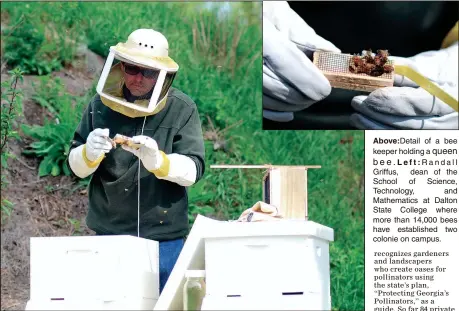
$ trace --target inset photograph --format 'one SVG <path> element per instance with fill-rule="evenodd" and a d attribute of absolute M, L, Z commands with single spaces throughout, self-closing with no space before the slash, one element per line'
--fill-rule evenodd
<path fill-rule="evenodd" d="M 344 129 L 361 129 L 365 130 L 382 129 L 459 129 L 458 118 L 458 2 L 437 2 L 411 1 L 401 2 L 379 1 L 356 2 L 326 1 L 297 2 L 291 1 L 263 1 L 263 130 Z"/>

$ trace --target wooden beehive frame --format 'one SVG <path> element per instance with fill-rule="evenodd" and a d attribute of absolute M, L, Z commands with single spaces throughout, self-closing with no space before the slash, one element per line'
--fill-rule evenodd
<path fill-rule="evenodd" d="M 354 55 L 334 53 L 322 51 L 315 51 L 313 57 L 313 63 L 324 75 L 329 80 L 331 87 L 360 91 L 371 92 L 379 88 L 394 86 L 394 74 L 384 74 L 379 77 L 374 77 L 364 74 L 356 74 L 349 72 L 349 66 Z"/>
<path fill-rule="evenodd" d="M 263 177 L 263 201 L 279 208 L 284 218 L 289 219 L 293 219 L 306 220 L 308 216 L 307 195 L 307 170 L 312 169 L 321 168 L 321 166 L 300 166 L 254 165 L 211 165 L 211 168 L 241 168 L 246 169 L 250 168 L 267 169 L 267 171 Z"/>

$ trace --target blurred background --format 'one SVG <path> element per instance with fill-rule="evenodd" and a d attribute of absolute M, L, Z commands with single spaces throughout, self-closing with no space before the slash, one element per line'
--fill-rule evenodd
<path fill-rule="evenodd" d="M 177 3 L 158 2 L 1 2 L 1 48 L 2 108 L 1 155 L 2 199 L 1 310 L 23 309 L 29 294 L 29 237 L 37 236 L 88 235 L 93 234 L 85 225 L 88 180 L 74 179 L 65 163 L 69 144 L 82 113 L 92 96 L 110 46 L 125 40 L 132 31 L 139 28 L 155 28 L 168 38 L 171 56 L 181 66 L 173 86 L 189 95 L 198 104 L 206 145 L 206 171 L 203 180 L 189 189 L 190 227 L 197 214 L 223 220 L 236 220 L 242 211 L 262 199 L 262 170 L 233 170 L 210 169 L 210 164 L 256 164 L 321 165 L 322 169 L 308 171 L 309 216 L 311 220 L 333 228 L 336 241 L 330 244 L 332 301 L 333 309 L 364 310 L 364 203 L 363 199 L 364 133 L 356 131 L 261 131 L 262 45 L 261 2 Z"/>

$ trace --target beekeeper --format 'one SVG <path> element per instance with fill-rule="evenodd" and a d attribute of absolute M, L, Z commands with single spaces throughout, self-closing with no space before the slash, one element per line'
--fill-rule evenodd
<path fill-rule="evenodd" d="M 169 56 L 169 45 L 164 35 L 152 29 L 138 29 L 131 33 L 126 42 L 112 46 L 97 86 L 97 92 L 86 109 L 73 137 L 68 159 L 71 170 L 80 178 L 92 177 L 89 186 L 89 209 L 86 220 L 87 226 L 100 235 L 116 235 L 127 234 L 159 241 L 160 267 L 160 290 L 162 290 L 184 244 L 184 237 L 188 231 L 188 213 L 187 188 L 197 182 L 204 174 L 204 143 L 197 106 L 189 96 L 171 86 L 179 67 Z M 126 146 L 114 148 L 110 141 L 116 134 L 132 137 L 135 143 L 140 145 L 139 150 Z"/>
<path fill-rule="evenodd" d="M 265 129 L 298 129 L 302 128 L 331 129 L 347 128 L 370 129 L 458 129 L 458 112 L 405 77 L 396 75 L 394 87 L 382 88 L 366 94 L 348 90 L 332 89 L 329 82 L 312 62 L 313 51 L 320 50 L 351 54 L 360 52 L 364 49 L 388 49 L 395 63 L 407 65 L 437 84 L 441 89 L 457 100 L 458 92 L 458 55 L 457 2 L 448 3 L 442 2 L 306 2 L 265 1 L 263 7 L 263 112 Z"/>

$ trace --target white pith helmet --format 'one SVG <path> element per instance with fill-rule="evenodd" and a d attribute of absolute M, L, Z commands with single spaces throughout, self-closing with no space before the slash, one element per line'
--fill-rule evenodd
<path fill-rule="evenodd" d="M 163 108 L 166 102 L 168 93 L 179 67 L 177 63 L 169 57 L 168 51 L 169 47 L 168 42 L 165 36 L 159 32 L 152 29 L 138 29 L 131 33 L 128 37 L 127 41 L 110 47 L 110 51 L 97 86 L 97 91 L 100 96 L 103 103 L 112 109 L 125 115 L 131 117 L 138 117 L 156 114 Z M 149 93 L 133 102 L 129 102 L 123 97 L 124 78 L 124 74 L 119 63 L 113 66 L 114 58 L 118 61 L 146 69 L 151 69 L 150 74 L 154 74 L 155 84 Z"/>

